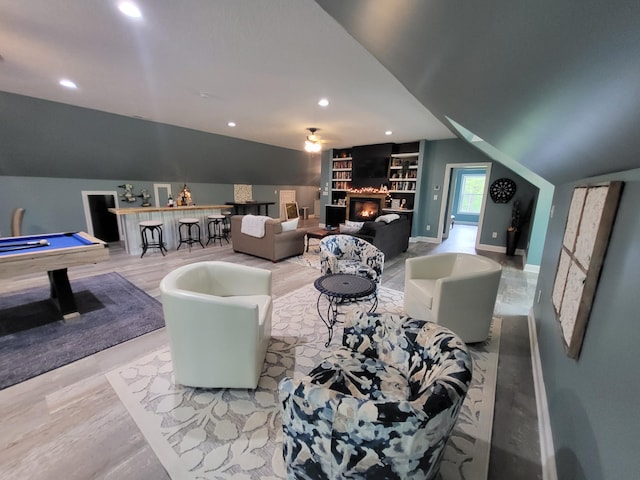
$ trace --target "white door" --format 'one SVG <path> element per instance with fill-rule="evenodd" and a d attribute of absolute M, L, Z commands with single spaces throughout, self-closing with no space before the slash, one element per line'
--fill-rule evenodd
<path fill-rule="evenodd" d="M 295 202 L 296 200 L 296 190 L 280 190 L 279 194 L 280 214 L 280 219 L 286 219 L 285 206 L 286 203 Z"/>

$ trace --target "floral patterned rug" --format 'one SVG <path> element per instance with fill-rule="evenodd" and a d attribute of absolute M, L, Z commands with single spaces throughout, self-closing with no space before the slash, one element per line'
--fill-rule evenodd
<path fill-rule="evenodd" d="M 228 479 L 241 480 L 258 479 L 269 480 L 286 478 L 286 471 L 282 456 L 282 430 L 277 389 L 278 382 L 285 376 L 303 376 L 320 362 L 327 351 L 324 346 L 328 336 L 327 328 L 318 317 L 315 301 L 310 302 L 308 298 L 317 298 L 317 293 L 311 284 L 274 300 L 272 338 L 259 384 L 255 391 L 242 389 L 199 389 L 180 386 L 173 382 L 171 359 L 168 347 L 108 373 L 107 378 L 172 479 Z M 490 340 L 470 348 L 474 362 L 473 380 L 452 436 L 446 448 L 440 471 L 442 480 L 479 480 L 487 478 L 500 336 L 501 318 L 495 317 Z M 381 287 L 377 312 L 402 313 L 402 293 Z M 331 345 L 339 344 L 343 329 L 338 326 Z M 351 309 L 367 307 L 354 303 Z"/>

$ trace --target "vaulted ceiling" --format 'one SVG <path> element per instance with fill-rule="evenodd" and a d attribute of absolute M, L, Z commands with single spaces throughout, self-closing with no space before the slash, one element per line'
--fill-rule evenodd
<path fill-rule="evenodd" d="M 577 2 L 562 0 L 497 0 L 490 2 L 465 2 L 430 0 L 318 0 L 319 4 L 388 69 L 427 108 L 446 125 L 449 117 L 506 155 L 555 184 L 596 175 L 640 167 L 640 3 L 636 0 L 584 0 Z"/>
<path fill-rule="evenodd" d="M 385 142 L 401 142 L 454 137 L 453 133 L 432 115 L 405 87 L 312 0 L 187 0 L 175 1 L 135 0 L 143 17 L 130 19 L 117 9 L 120 0 L 32 0 L 26 1 L 0 0 L 0 84 L 0 90 L 9 92 L 297 150 L 302 150 L 308 127 L 317 128 L 326 148 Z M 65 77 L 74 81 L 79 87 L 73 91 L 59 86 L 58 80 Z M 329 107 L 317 106 L 321 97 L 329 99 Z M 232 128 L 226 125 L 231 121 L 237 124 Z"/>
<path fill-rule="evenodd" d="M 490 3 L 431 0 L 232 0 L 136 1 L 144 15 L 139 19 L 125 18 L 117 9 L 117 1 L 56 0 L 0 1 L 0 90 L 297 150 L 301 149 L 307 127 L 318 127 L 326 148 L 378 143 L 453 138 L 455 130 L 450 119 L 553 184 L 604 173 L 640 167 L 640 4 L 635 0 L 584 0 L 576 3 L 565 0 L 496 0 Z M 75 90 L 64 89 L 56 82 L 68 76 L 79 85 Z M 324 109 L 316 104 L 321 97 L 327 97 L 331 104 Z"/>

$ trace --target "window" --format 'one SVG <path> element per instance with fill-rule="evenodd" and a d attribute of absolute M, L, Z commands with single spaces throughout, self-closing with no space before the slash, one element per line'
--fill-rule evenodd
<path fill-rule="evenodd" d="M 461 177 L 461 190 L 460 201 L 458 209 L 458 213 L 465 214 L 471 214 L 476 215 L 480 214 L 483 195 L 485 187 L 485 174 L 463 174 Z"/>

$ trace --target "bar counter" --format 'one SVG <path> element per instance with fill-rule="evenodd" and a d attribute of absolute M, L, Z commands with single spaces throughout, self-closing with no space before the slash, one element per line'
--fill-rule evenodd
<path fill-rule="evenodd" d="M 163 240 L 168 250 L 175 250 L 179 244 L 178 225 L 178 219 L 185 217 L 195 218 L 199 219 L 202 243 L 207 244 L 207 215 L 217 215 L 230 210 L 230 205 L 194 205 L 192 206 L 168 207 L 143 207 L 121 208 L 111 208 L 107 210 L 117 216 L 120 231 L 127 253 L 131 255 L 141 255 L 142 251 L 139 222 L 151 220 L 163 222 Z M 155 248 L 146 254 L 156 252 Z"/>

